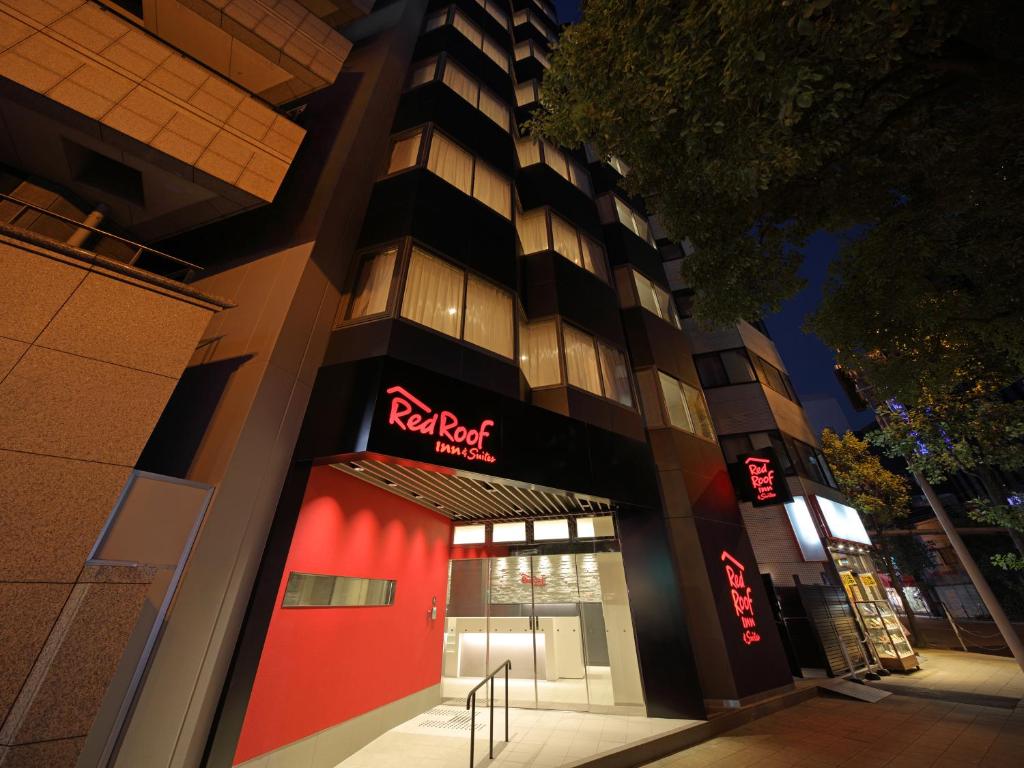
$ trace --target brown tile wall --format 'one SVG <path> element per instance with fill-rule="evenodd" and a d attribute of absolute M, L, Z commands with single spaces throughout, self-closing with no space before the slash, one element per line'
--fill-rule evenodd
<path fill-rule="evenodd" d="M 72 766 L 141 608 L 150 578 L 112 572 L 101 579 L 84 565 L 98 535 L 189 358 L 206 329 L 215 307 L 61 253 L 0 235 L 0 528 L 4 533 L 4 556 L 0 561 L 0 766 Z"/>

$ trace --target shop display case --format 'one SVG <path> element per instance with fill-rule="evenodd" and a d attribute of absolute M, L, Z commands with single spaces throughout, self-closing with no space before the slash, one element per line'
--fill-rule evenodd
<path fill-rule="evenodd" d="M 855 604 L 868 638 L 877 657 L 884 668 L 893 671 L 908 671 L 918 667 L 917 658 L 898 619 L 886 600 L 856 602 Z"/>

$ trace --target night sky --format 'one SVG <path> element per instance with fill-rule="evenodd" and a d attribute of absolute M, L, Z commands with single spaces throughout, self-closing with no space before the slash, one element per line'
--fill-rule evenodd
<path fill-rule="evenodd" d="M 804 320 L 819 304 L 829 262 L 838 254 L 840 239 L 823 231 L 811 237 L 805 250 L 805 261 L 800 274 L 808 281 L 806 288 L 784 304 L 780 312 L 767 316 L 764 321 L 780 353 L 815 431 L 827 426 L 841 432 L 850 427 L 857 429 L 869 423 L 873 418 L 869 412 L 856 413 L 833 373 L 834 358 L 832 352 L 817 337 L 802 331 Z M 560 22 L 578 21 L 580 0 L 553 0 Z"/>

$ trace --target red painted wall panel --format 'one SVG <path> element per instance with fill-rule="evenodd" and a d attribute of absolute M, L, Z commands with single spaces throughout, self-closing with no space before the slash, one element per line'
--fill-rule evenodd
<path fill-rule="evenodd" d="M 311 471 L 235 756 L 237 764 L 440 682 L 451 522 L 445 518 L 331 467 L 316 467 Z M 322 574 L 395 579 L 395 603 L 390 607 L 280 608 L 288 575 L 292 571 Z M 438 617 L 432 622 L 428 617 L 432 597 L 437 597 Z"/>

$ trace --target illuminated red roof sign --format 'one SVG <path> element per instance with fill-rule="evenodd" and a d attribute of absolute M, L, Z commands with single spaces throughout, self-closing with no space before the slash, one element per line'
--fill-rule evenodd
<path fill-rule="evenodd" d="M 486 418 L 477 426 L 462 424 L 453 412 L 446 410 L 436 411 L 401 386 L 392 386 L 385 391 L 391 398 L 387 424 L 401 430 L 434 437 L 434 451 L 439 454 L 456 455 L 470 461 L 494 463 L 497 457 L 484 449 L 485 440 L 491 435 L 490 429 L 496 422 Z"/>
<path fill-rule="evenodd" d="M 745 577 L 745 565 L 723 549 L 721 556 L 730 590 L 730 596 L 735 615 L 740 619 L 741 638 L 746 645 L 751 645 L 760 641 L 761 637 L 757 629 L 751 587 L 746 584 Z"/>
<path fill-rule="evenodd" d="M 793 500 L 787 482 L 773 449 L 763 449 L 750 454 L 739 456 L 734 478 L 738 486 L 737 491 L 741 498 L 752 503 L 756 507 L 778 504 Z"/>

